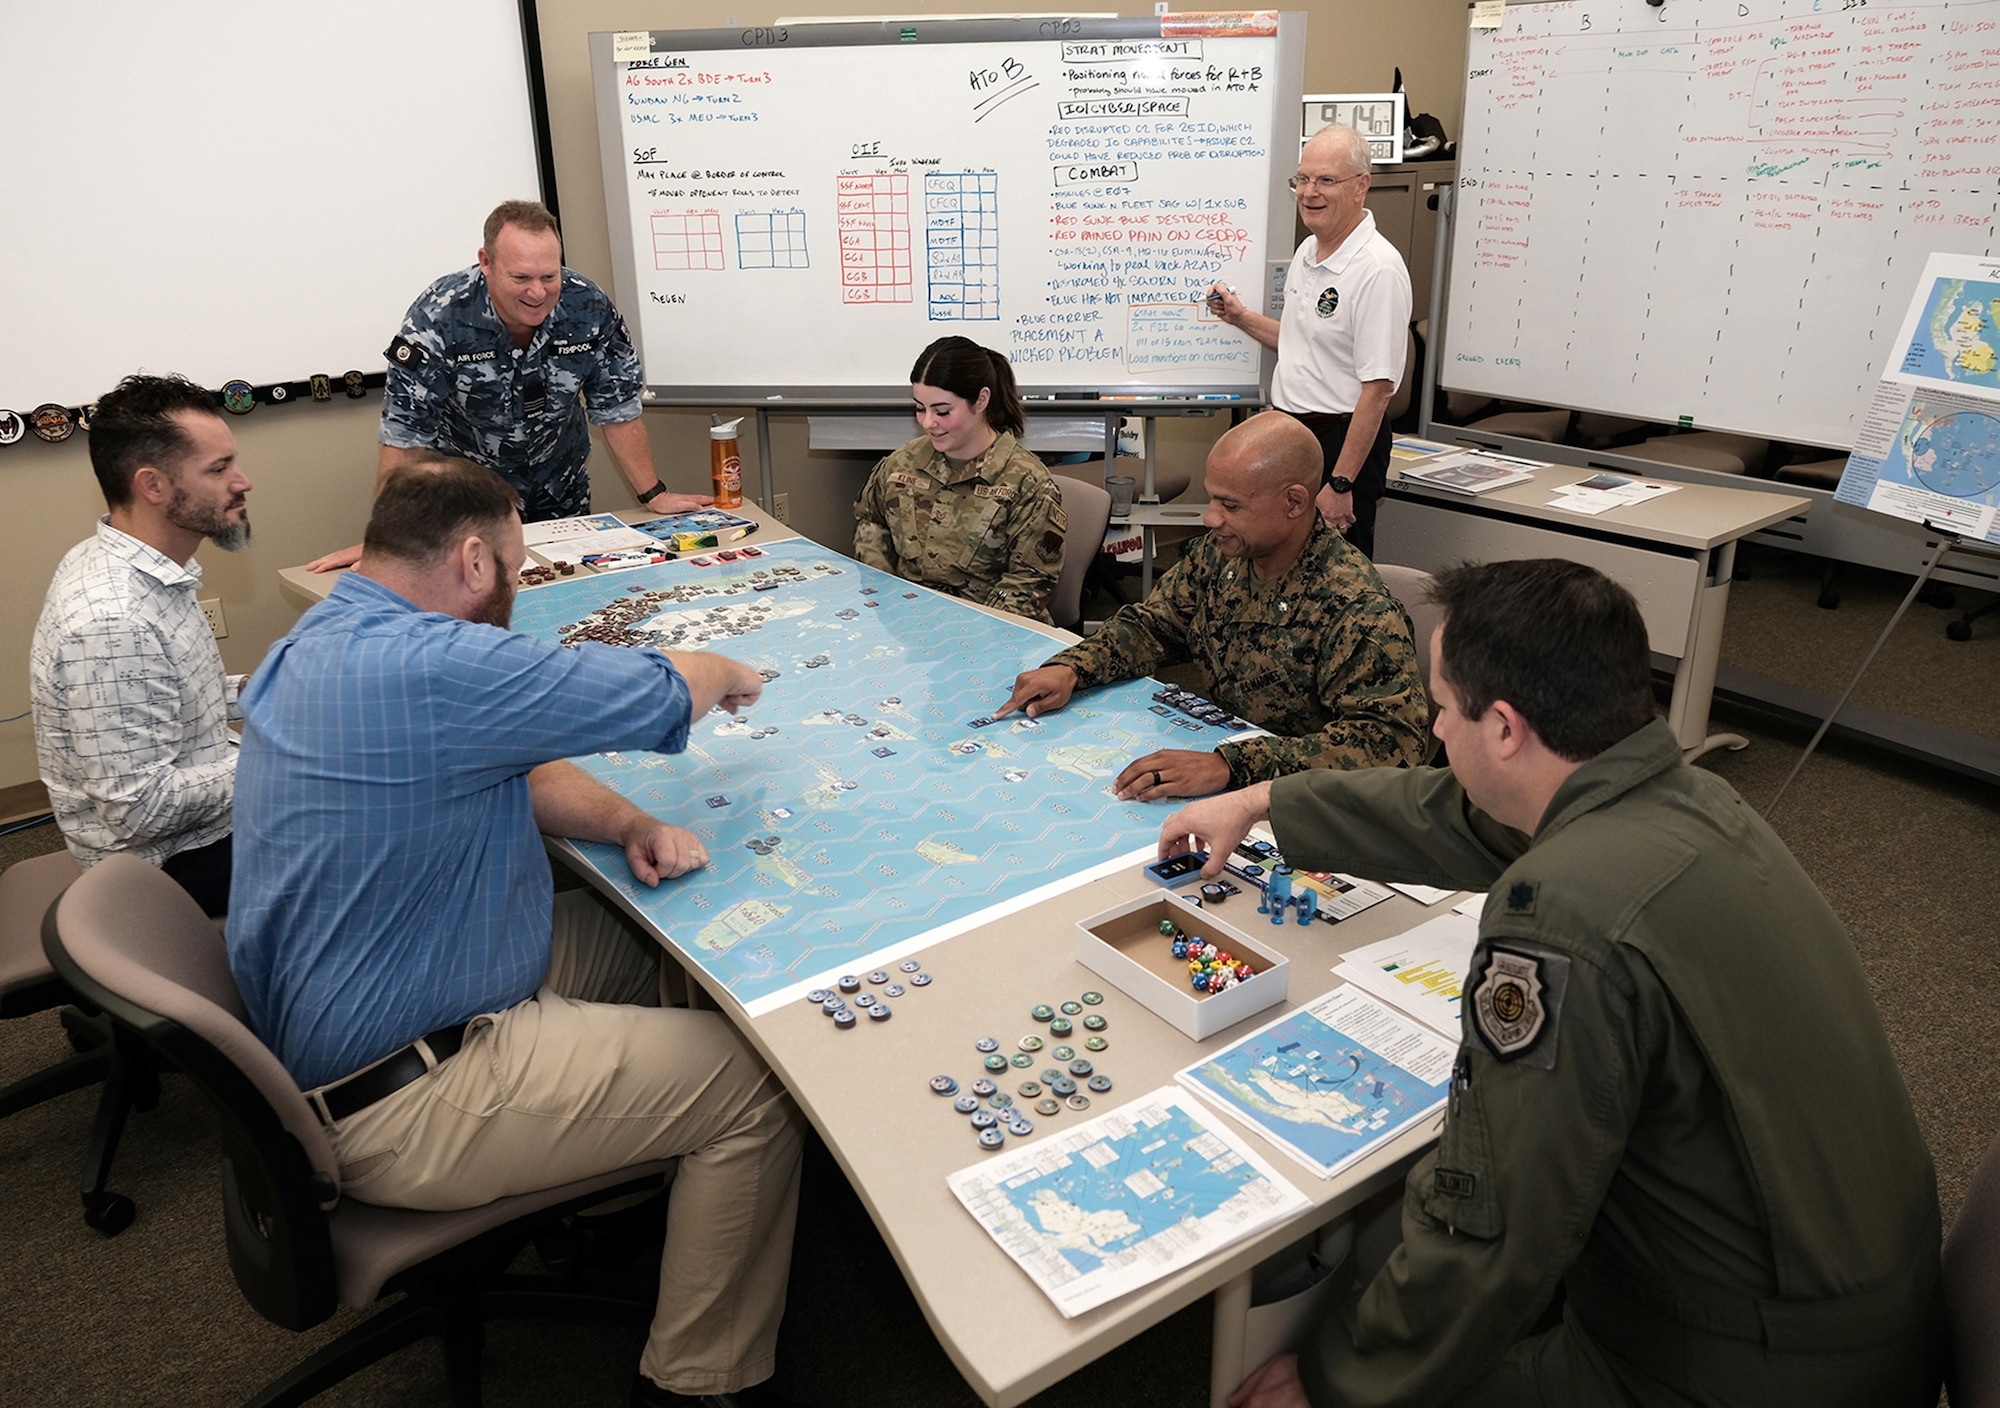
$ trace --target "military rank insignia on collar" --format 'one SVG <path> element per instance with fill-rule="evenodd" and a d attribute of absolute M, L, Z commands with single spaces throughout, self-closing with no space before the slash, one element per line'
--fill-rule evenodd
<path fill-rule="evenodd" d="M 1511 914 L 1532 915 L 1535 911 L 1535 903 L 1537 891 L 1536 883 L 1529 881 L 1517 881 L 1510 885 L 1505 898 L 1506 911 Z"/>
<path fill-rule="evenodd" d="M 1538 954 L 1489 945 L 1476 955 L 1469 985 L 1473 1024 L 1485 1045 L 1497 1059 L 1554 1069 L 1560 1008 L 1566 988 L 1570 961 L 1567 956 Z"/>

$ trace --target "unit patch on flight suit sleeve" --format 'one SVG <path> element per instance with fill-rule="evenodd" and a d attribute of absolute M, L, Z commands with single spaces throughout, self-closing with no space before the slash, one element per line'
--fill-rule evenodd
<path fill-rule="evenodd" d="M 1557 1053 L 1557 1023 L 1569 972 L 1569 957 L 1488 946 L 1476 957 L 1470 983 L 1473 1024 L 1487 1048 L 1501 1061 L 1523 1060 L 1528 1065 L 1553 1070 Z"/>

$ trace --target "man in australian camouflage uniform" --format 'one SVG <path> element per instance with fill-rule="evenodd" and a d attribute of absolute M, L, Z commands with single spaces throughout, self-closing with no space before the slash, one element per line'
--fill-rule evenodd
<path fill-rule="evenodd" d="M 1142 799 L 1203 795 L 1307 769 L 1415 765 L 1423 756 L 1429 713 L 1407 615 L 1367 559 L 1324 524 L 1313 504 L 1322 473 L 1319 446 L 1311 432 L 1283 413 L 1265 412 L 1226 432 L 1211 451 L 1206 468 L 1208 536 L 1193 543 L 1144 603 L 1121 608 L 1099 632 L 1019 677 L 999 716 L 1021 707 L 1031 716 L 1064 707 L 1073 691 L 1132 678 L 1192 660 L 1206 668 L 1215 702 L 1272 734 L 1222 745 L 1211 753 L 1165 749 L 1133 761 L 1116 779 L 1117 795 Z"/>
<path fill-rule="evenodd" d="M 855 558 L 872 566 L 994 608 L 1049 623 L 1051 597 L 1061 570 L 1066 523 L 1059 490 L 1038 458 L 1020 447 L 1013 433 L 1003 430 L 983 454 L 960 465 L 948 459 L 924 436 L 913 440 L 880 461 L 856 504 Z"/>
<path fill-rule="evenodd" d="M 621 316 L 597 284 L 561 265 L 561 244 L 554 217 L 538 202 L 509 201 L 489 215 L 476 265 L 438 279 L 417 298 L 388 348 L 377 487 L 390 470 L 423 449 L 467 459 L 496 471 L 521 493 L 524 523 L 589 513 L 589 423 L 602 426 L 608 448 L 641 504 L 665 513 L 706 506 L 708 498 L 669 492 L 657 478 L 642 415 L 643 369 Z M 308 564 L 315 572 L 353 565 L 360 553 L 358 545 Z"/>

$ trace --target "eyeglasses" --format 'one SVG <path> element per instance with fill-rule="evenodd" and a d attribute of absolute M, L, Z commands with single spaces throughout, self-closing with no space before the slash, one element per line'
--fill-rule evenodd
<path fill-rule="evenodd" d="M 1308 189 L 1323 193 L 1330 193 L 1346 182 L 1357 179 L 1369 173 L 1362 172 L 1339 178 L 1295 176 L 1288 179 L 1287 186 L 1295 192 Z"/>

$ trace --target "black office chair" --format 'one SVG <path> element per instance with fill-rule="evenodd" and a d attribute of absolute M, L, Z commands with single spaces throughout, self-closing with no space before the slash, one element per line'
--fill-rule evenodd
<path fill-rule="evenodd" d="M 478 1408 L 484 1317 L 650 1318 L 653 1302 L 538 1277 L 506 1276 L 505 1269 L 536 1231 L 581 1208 L 658 1186 L 675 1164 L 655 1162 L 461 1211 L 425 1212 L 378 1207 L 340 1197 L 337 1163 L 327 1133 L 285 1068 L 252 1031 L 227 962 L 224 940 L 181 888 L 154 867 L 128 857 L 111 857 L 73 884 L 45 918 L 44 942 L 55 971 L 109 1017 L 122 1040 L 135 1040 L 169 1060 L 208 1097 L 221 1119 L 224 1230 L 236 1283 L 259 1314 L 291 1330 L 307 1330 L 343 1307 L 366 1307 L 382 1296 L 401 1293 L 401 1302 L 369 1318 L 281 1377 L 252 1400 L 250 1408 L 300 1404 L 390 1354 L 433 1333 L 443 1338 L 453 1408 Z"/>
<path fill-rule="evenodd" d="M 97 1014 L 76 1008 L 77 996 L 51 967 L 42 948 L 42 923 L 47 910 L 82 871 L 66 849 L 17 862 L 0 875 L 0 1019 L 18 1018 L 57 1008 L 73 1054 L 0 1090 L 0 1119 L 93 1084 L 104 1083 L 87 1148 L 81 1194 L 86 1224 L 110 1237 L 129 1227 L 137 1212 L 131 1199 L 108 1189 L 109 1170 L 129 1112 L 154 1108 L 158 1094 L 157 1076 L 143 1055 L 115 1044 L 110 1024 Z"/>

